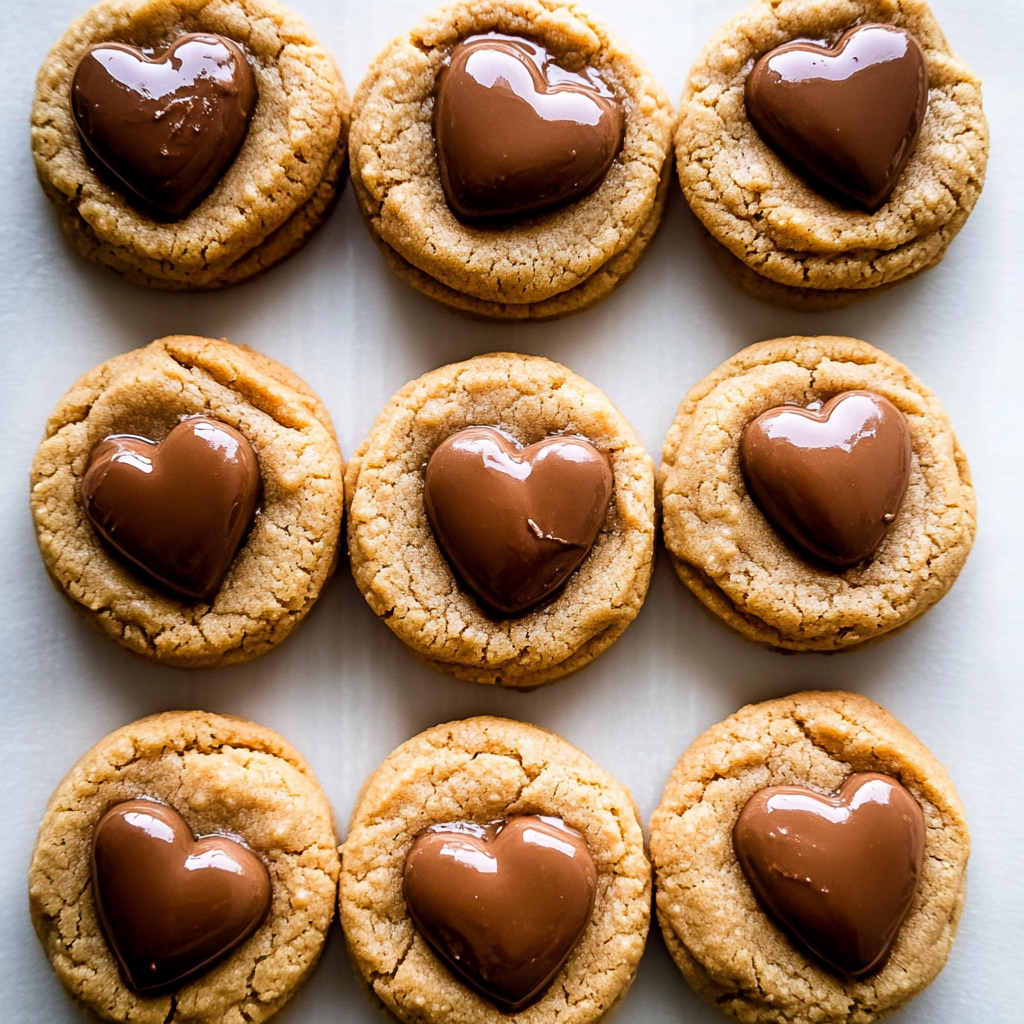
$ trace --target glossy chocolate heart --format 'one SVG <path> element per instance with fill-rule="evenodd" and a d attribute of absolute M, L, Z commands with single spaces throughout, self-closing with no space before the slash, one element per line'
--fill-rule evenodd
<path fill-rule="evenodd" d="M 850 775 L 834 798 L 822 796 L 809 789 L 791 786 L 767 788 L 755 794 L 744 807 L 734 827 L 733 840 L 738 862 L 762 905 L 785 931 L 839 974 L 860 979 L 882 968 L 916 893 L 924 857 L 925 824 L 922 810 L 914 797 L 893 778 L 873 773 Z"/>
<path fill-rule="evenodd" d="M 913 152 L 926 112 L 928 100 L 928 75 L 924 53 L 915 38 L 904 30 L 885 24 L 866 24 L 846 32 L 833 50 L 807 41 L 792 42 L 766 54 L 756 64 L 746 79 L 746 106 L 748 117 L 765 141 L 811 178 L 842 194 L 870 213 L 887 201 Z"/>
<path fill-rule="evenodd" d="M 440 548 L 465 582 L 489 606 L 507 616 L 516 616 L 553 595 L 586 558 L 604 524 L 613 487 L 613 476 L 609 460 L 585 439 L 571 436 L 551 436 L 522 450 L 492 427 L 469 427 L 448 438 L 433 453 L 427 465 L 424 497 L 429 520 Z"/>
<path fill-rule="evenodd" d="M 104 935 L 120 966 L 126 983 L 137 993 L 146 994 L 175 987 L 216 965 L 257 930 L 271 907 L 271 880 L 264 862 L 239 841 L 220 834 L 196 838 L 174 809 L 152 800 L 138 799 L 117 804 L 102 817 L 93 834 L 91 872 L 94 897 Z"/>
<path fill-rule="evenodd" d="M 185 34 L 157 58 L 125 43 L 104 43 L 89 48 L 79 62 L 71 85 L 71 109 L 85 148 L 149 211 L 174 221 L 185 217 L 207 196 L 233 162 L 245 138 L 257 99 L 256 79 L 239 46 L 223 36 L 208 34 Z"/>
<path fill-rule="evenodd" d="M 583 837 L 557 818 L 530 815 L 482 825 L 467 821 L 434 825 L 418 834 L 405 862 L 403 892 L 415 926 L 449 967 L 506 1013 L 515 1013 L 540 999 L 584 933 L 593 911 L 596 889 L 596 868 Z"/>
<path fill-rule="evenodd" d="M 92 526 L 106 542 L 163 585 L 188 599 L 209 600 L 217 592 L 254 520 L 262 492 L 258 459 L 246 438 L 229 425 L 202 415 L 181 421 L 160 444 L 134 435 L 112 435 L 95 446 L 80 488 L 82 504 Z"/>
<path fill-rule="evenodd" d="M 907 488 L 911 464 L 911 439 L 905 418 L 886 398 L 868 391 L 847 391 L 832 398 L 822 407 L 779 406 L 764 413 L 745 427 L 740 446 L 741 469 L 748 489 L 764 515 L 796 544 L 834 568 L 846 568 L 872 556 L 898 514 Z"/>
<path fill-rule="evenodd" d="M 570 72 L 559 66 L 554 55 L 539 44 L 518 37 L 492 33 L 468 38 L 455 46 L 438 78 L 434 111 L 435 142 L 444 194 L 451 210 L 462 220 L 525 216 L 567 204 L 591 192 L 603 179 L 622 146 L 624 134 L 623 108 L 595 71 Z"/>

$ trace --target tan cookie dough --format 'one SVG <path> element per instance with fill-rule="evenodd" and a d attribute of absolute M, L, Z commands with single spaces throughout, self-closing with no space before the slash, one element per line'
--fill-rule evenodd
<path fill-rule="evenodd" d="M 431 13 L 408 33 L 397 38 L 375 61 L 354 98 L 351 143 L 353 187 L 366 224 L 392 269 L 420 291 L 466 312 L 501 319 L 551 319 L 586 308 L 611 292 L 636 265 L 660 221 L 668 185 L 674 115 L 667 97 L 630 49 L 599 20 L 575 4 L 561 0 L 458 0 Z M 434 81 L 447 54 L 459 40 L 491 30 L 530 37 L 556 53 L 570 69 L 586 66 L 596 69 L 626 108 L 626 134 L 623 149 L 596 192 L 561 209 L 496 228 L 472 228 L 458 221 L 445 203 L 436 159 L 432 123 Z"/>
<path fill-rule="evenodd" d="M 964 905 L 970 840 L 961 803 L 945 769 L 910 731 L 879 706 L 862 696 L 840 692 L 808 692 L 746 707 L 697 738 L 674 768 L 650 825 L 650 847 L 656 875 L 656 906 L 668 948 L 686 979 L 699 995 L 745 1024 L 868 1024 L 894 1011 L 926 988 L 946 964 Z M 924 862 L 919 888 L 884 969 L 861 982 L 847 982 L 805 957 L 759 907 L 733 852 L 732 829 L 742 807 L 755 792 L 770 786 L 797 785 L 831 795 L 854 772 L 876 772 L 896 777 L 923 807 L 926 829 Z"/>
<path fill-rule="evenodd" d="M 937 398 L 896 359 L 860 340 L 828 336 L 784 338 L 756 344 L 741 351 L 696 385 L 684 399 L 665 441 L 659 484 L 666 546 L 679 577 L 712 612 L 747 638 L 777 649 L 836 651 L 891 634 L 924 613 L 947 593 L 967 559 L 976 531 L 976 504 L 967 459 Z M 909 485 L 898 517 L 871 561 L 839 573 L 809 563 L 769 524 L 745 489 L 737 451 L 744 426 L 764 411 L 791 401 L 803 406 L 857 388 L 883 395 L 905 415 L 911 435 L 912 457 Z"/>
<path fill-rule="evenodd" d="M 31 472 L 31 507 L 41 554 L 55 585 L 87 620 L 124 647 L 160 662 L 182 668 L 215 667 L 254 658 L 279 644 L 310 610 L 336 563 L 343 507 L 343 463 L 328 413 L 312 390 L 286 367 L 245 347 L 210 339 L 174 335 L 110 360 L 82 376 L 52 412 Z M 212 603 L 187 604 L 143 579 L 105 547 L 86 520 L 78 491 L 94 445 L 113 433 L 129 433 L 160 441 L 184 416 L 207 415 L 236 427 L 251 443 L 258 457 L 263 484 L 262 510 Z"/>
<path fill-rule="evenodd" d="M 645 598 L 652 568 L 655 521 L 653 465 L 632 428 L 603 392 L 565 367 L 542 358 L 498 352 L 441 368 L 410 382 L 391 399 L 347 468 L 348 540 L 353 575 L 367 602 L 416 656 L 438 670 L 472 681 L 527 689 L 553 682 L 589 663 L 616 640 L 636 616 Z M 467 426 L 491 426 L 505 431 L 525 446 L 552 434 L 579 434 L 611 458 L 615 486 L 607 519 L 589 555 L 554 599 L 516 618 L 494 620 L 460 586 L 437 545 L 426 516 L 423 495 L 425 463 L 441 441 Z"/>
<path fill-rule="evenodd" d="M 982 107 L 980 82 L 952 52 L 930 8 L 923 0 L 757 0 L 724 24 L 703 50 L 687 79 L 675 141 L 679 178 L 687 200 L 713 239 L 728 252 L 715 260 L 725 265 L 729 276 L 756 297 L 782 305 L 808 309 L 838 308 L 937 264 L 974 207 L 983 187 L 988 153 L 988 128 Z M 917 148 L 889 199 L 875 214 L 844 209 L 817 193 L 764 142 L 747 119 L 743 95 L 746 77 L 756 59 L 774 48 L 800 38 L 835 40 L 857 21 L 895 24 L 913 33 L 925 52 L 929 76 L 929 105 Z M 729 254 L 747 271 L 730 266 Z"/>
<path fill-rule="evenodd" d="M 650 913 L 650 872 L 636 810 L 627 790 L 575 747 L 551 732 L 523 723 L 486 716 L 434 727 L 398 747 L 365 783 L 342 852 L 339 913 L 353 963 L 370 991 L 405 1024 L 501 1024 L 512 1019 L 528 1024 L 581 1024 L 598 1019 L 620 999 L 631 984 L 645 945 Z M 597 894 L 591 921 L 574 951 L 541 1000 L 519 1013 L 508 1016 L 459 981 L 432 952 L 411 921 L 401 892 L 404 863 L 416 832 L 432 824 L 457 820 L 490 821 L 518 813 L 558 816 L 584 836 L 597 868 Z"/>
<path fill-rule="evenodd" d="M 336 65 L 299 17 L 272 0 L 104 0 L 72 24 L 48 55 L 39 72 L 32 115 L 32 148 L 40 180 L 64 230 L 80 253 L 133 283 L 169 290 L 203 290 L 224 287 L 263 272 L 301 248 L 331 210 L 346 173 L 349 99 Z M 92 44 L 113 41 L 164 49 L 178 36 L 191 32 L 215 32 L 238 42 L 251 58 L 259 92 L 256 111 L 239 155 L 207 198 L 183 220 L 163 224 L 138 211 L 93 170 L 83 153 L 69 105 L 71 78 L 84 51 Z"/>
<path fill-rule="evenodd" d="M 169 712 L 148 717 L 113 732 L 85 754 L 55 790 L 43 817 L 29 871 L 29 902 L 34 927 L 64 988 L 100 1018 L 124 1024 L 259 1024 L 281 1009 L 315 965 L 333 917 L 339 865 L 331 808 L 309 765 L 293 747 L 273 731 L 239 718 L 196 712 Z M 267 863 L 272 883 L 271 913 L 253 936 L 209 972 L 173 992 L 149 998 L 137 996 L 122 983 L 115 960 L 99 928 L 90 878 L 90 852 L 93 828 L 113 805 L 142 796 L 164 801 L 177 811 L 196 835 L 224 832 L 239 837 Z"/>

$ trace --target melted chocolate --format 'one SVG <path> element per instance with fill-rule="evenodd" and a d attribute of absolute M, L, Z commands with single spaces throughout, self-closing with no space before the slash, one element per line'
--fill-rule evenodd
<path fill-rule="evenodd" d="M 247 439 L 231 426 L 202 415 L 181 421 L 160 444 L 132 435 L 112 435 L 95 446 L 79 490 L 87 518 L 103 540 L 160 583 L 187 599 L 210 600 L 217 592 L 251 526 L 260 501 L 261 479 L 257 457 Z"/>
<path fill-rule="evenodd" d="M 256 931 L 271 909 L 271 880 L 265 864 L 239 840 L 220 835 L 196 838 L 172 808 L 152 800 L 134 799 L 115 805 L 97 824 L 92 841 L 91 879 L 100 925 L 129 987 L 143 996 L 178 986 L 218 964 Z"/>
<path fill-rule="evenodd" d="M 529 815 L 481 825 L 464 821 L 429 826 L 416 837 L 405 864 L 403 890 L 414 924 L 437 954 L 467 983 L 507 1013 L 515 1013 L 540 999 L 582 936 L 590 920 L 596 893 L 596 869 L 584 838 L 557 818 Z"/>
<path fill-rule="evenodd" d="M 799 40 L 767 53 L 755 65 L 746 80 L 746 107 L 749 119 L 768 144 L 827 189 L 834 189 L 870 213 L 875 211 L 888 199 L 913 152 L 927 110 L 928 75 L 925 57 L 919 44 L 907 31 L 885 24 L 866 24 L 847 31 L 833 49 Z"/>
<path fill-rule="evenodd" d="M 556 57 L 541 45 L 519 37 L 492 33 L 468 38 L 455 46 L 438 78 L 434 114 L 434 130 L 442 184 L 447 203 L 457 217 L 467 221 L 506 217 L 521 217 L 562 206 L 584 196 L 600 184 L 622 146 L 624 135 L 624 109 L 594 70 L 567 71 L 558 64 Z"/>
<path fill-rule="evenodd" d="M 227 38 L 210 34 L 185 34 L 157 58 L 146 54 L 140 48 L 120 43 L 104 43 L 89 48 L 79 62 L 72 81 L 71 108 L 79 134 L 88 152 L 124 187 L 136 204 L 164 219 L 178 220 L 186 216 L 207 196 L 233 162 L 245 138 L 258 97 L 255 76 L 239 46 Z"/>
<path fill-rule="evenodd" d="M 470 427 L 456 433 L 436 448 L 427 465 L 424 496 L 429 520 L 440 548 L 463 580 L 487 605 L 508 617 L 519 615 L 552 596 L 587 557 L 604 523 L 613 487 L 613 473 L 608 459 L 584 438 L 554 435 L 521 450 L 492 427 Z"/>
<path fill-rule="evenodd" d="M 868 391 L 848 391 L 834 397 L 819 410 L 785 405 L 766 411 L 745 427 L 740 446 L 741 473 L 752 496 L 766 517 L 795 543 L 832 567 L 843 569 L 873 556 L 899 512 L 908 485 L 911 463 L 911 439 L 905 418 L 886 398 Z"/>
<path fill-rule="evenodd" d="M 825 797 L 803 787 L 773 787 L 759 791 L 745 805 L 734 827 L 733 837 L 736 856 L 760 903 L 785 931 L 837 973 L 858 979 L 882 969 L 917 890 L 924 857 L 925 826 L 923 812 L 914 797 L 893 778 L 873 773 L 850 775 L 836 797 Z"/>

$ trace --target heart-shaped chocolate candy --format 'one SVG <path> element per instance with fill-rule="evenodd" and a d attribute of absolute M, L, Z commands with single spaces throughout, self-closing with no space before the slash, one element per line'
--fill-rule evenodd
<path fill-rule="evenodd" d="M 871 556 L 879 546 L 900 509 L 907 488 L 911 464 L 911 440 L 905 417 L 885 398 L 870 391 L 848 391 L 835 396 L 819 409 L 785 405 L 768 410 L 746 426 L 739 446 L 743 478 L 755 502 L 770 521 L 798 545 L 834 568 L 847 568 Z"/>
<path fill-rule="evenodd" d="M 782 928 L 835 971 L 853 978 L 862 978 L 882 968 L 917 891 L 924 855 L 925 826 L 923 812 L 914 797 L 892 777 L 873 773 L 850 775 L 835 797 L 825 797 L 803 787 L 773 787 L 759 791 L 744 805 L 733 831 L 734 850 L 743 871 L 760 902 Z"/>
<path fill-rule="evenodd" d="M 424 497 L 429 520 L 438 544 L 459 575 L 486 604 L 507 616 L 516 616 L 553 595 L 586 558 L 604 524 L 613 487 L 613 474 L 608 459 L 585 439 L 571 436 L 551 436 L 521 450 L 492 427 L 469 427 L 451 436 L 434 451 L 427 465 Z"/>
<path fill-rule="evenodd" d="M 528 815 L 482 825 L 467 821 L 433 825 L 417 836 L 405 862 L 403 892 L 416 927 L 439 956 L 470 985 L 507 1013 L 515 1013 L 539 999 L 567 960 L 591 920 L 596 890 L 596 867 L 583 837 L 558 818 Z"/>
<path fill-rule="evenodd" d="M 257 457 L 247 439 L 231 426 L 203 415 L 182 420 L 160 444 L 134 435 L 112 435 L 95 445 L 79 491 L 86 515 L 99 536 L 157 581 L 188 599 L 210 600 L 219 588 L 253 522 L 261 496 L 261 479 Z"/>
<path fill-rule="evenodd" d="M 766 142 L 808 175 L 843 194 L 870 213 L 886 202 L 911 156 L 925 116 L 928 100 L 928 75 L 924 53 L 915 38 L 903 29 L 883 24 L 864 24 L 845 33 L 833 50 L 807 41 L 792 42 L 768 53 L 757 62 L 745 81 L 747 116 Z"/>
<path fill-rule="evenodd" d="M 457 217 L 467 221 L 532 214 L 570 203 L 592 191 L 604 177 L 622 146 L 624 135 L 624 109 L 594 70 L 574 72 L 560 67 L 555 56 L 539 44 L 514 36 L 491 33 L 467 38 L 454 47 L 437 81 L 434 115 L 435 140 L 442 185 L 448 205 Z"/>
<path fill-rule="evenodd" d="M 220 834 L 196 838 L 174 809 L 152 800 L 136 799 L 114 805 L 99 822 L 93 834 L 91 874 L 94 897 L 101 926 L 128 985 L 140 995 L 173 988 L 216 965 L 257 930 L 271 907 L 271 880 L 264 862 L 239 841 Z"/>
<path fill-rule="evenodd" d="M 184 35 L 157 58 L 136 47 L 115 42 L 91 46 L 80 60 L 72 80 L 71 108 L 78 131 L 87 150 L 149 211 L 175 221 L 189 214 L 211 191 L 234 160 L 246 136 L 257 98 L 256 78 L 239 46 L 223 36 L 203 33 Z"/>

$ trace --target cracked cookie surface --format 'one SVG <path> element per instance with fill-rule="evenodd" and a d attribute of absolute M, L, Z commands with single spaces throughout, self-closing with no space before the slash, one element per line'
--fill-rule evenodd
<path fill-rule="evenodd" d="M 331 808 L 308 763 L 280 735 L 240 718 L 195 712 L 168 712 L 140 720 L 113 732 L 83 756 L 56 789 L 43 817 L 29 872 L 29 901 L 34 927 L 64 988 L 103 1020 L 137 1024 L 259 1024 L 281 1008 L 315 965 L 333 917 L 339 865 Z M 272 907 L 266 921 L 243 945 L 210 971 L 170 994 L 140 998 L 124 985 L 98 923 L 90 878 L 90 853 L 93 829 L 110 806 L 142 796 L 160 800 L 175 808 L 196 835 L 225 832 L 240 838 L 267 864 L 272 884 Z"/>
<path fill-rule="evenodd" d="M 811 5 L 799 0 L 756 0 L 724 25 L 708 43 L 688 75 L 675 140 L 679 179 L 688 202 L 714 240 L 728 251 L 718 259 L 730 277 L 756 297 L 796 308 L 835 308 L 857 300 L 865 292 L 902 281 L 938 263 L 973 209 L 983 187 L 988 155 L 988 127 L 982 107 L 980 82 L 952 52 L 929 6 L 922 0 L 822 0 Z M 929 74 L 929 103 L 916 150 L 887 202 L 874 214 L 843 208 L 815 191 L 763 141 L 745 115 L 744 86 L 750 67 L 766 52 L 799 38 L 833 42 L 851 25 L 866 22 L 893 24 L 910 31 L 923 47 Z M 729 266 L 728 253 L 748 269 Z"/>
<path fill-rule="evenodd" d="M 272 0 L 105 0 L 73 23 L 47 56 L 39 72 L 32 114 L 32 149 L 38 176 L 62 226 L 80 253 L 133 283 L 169 290 L 214 290 L 264 272 L 300 248 L 329 213 L 347 171 L 347 139 L 350 102 L 336 65 L 301 19 Z M 164 224 L 135 209 L 93 169 L 83 152 L 69 106 L 71 80 L 81 55 L 91 44 L 113 41 L 163 49 L 179 36 L 191 32 L 215 32 L 241 44 L 253 68 L 260 95 L 243 149 L 207 198 L 187 218 Z"/>
<path fill-rule="evenodd" d="M 924 613 L 947 593 L 967 559 L 976 531 L 976 503 L 967 459 L 937 398 L 896 359 L 860 340 L 825 336 L 775 339 L 745 348 L 696 385 L 682 403 L 665 440 L 659 483 L 665 542 L 679 577 L 711 611 L 747 638 L 774 648 L 825 651 L 842 650 L 893 633 Z M 791 401 L 801 406 L 859 388 L 887 397 L 905 416 L 913 443 L 910 482 L 898 517 L 871 560 L 840 573 L 813 565 L 789 546 L 756 507 L 743 482 L 738 451 L 743 428 L 764 411 Z"/>
<path fill-rule="evenodd" d="M 652 568 L 655 521 L 653 465 L 630 425 L 602 391 L 561 365 L 539 357 L 499 352 L 440 368 L 409 383 L 393 397 L 348 465 L 346 476 L 349 551 L 353 576 L 368 603 L 415 655 L 437 669 L 467 680 L 530 689 L 556 680 L 588 664 L 619 637 L 642 607 Z M 525 447 L 554 433 L 584 436 L 611 460 L 615 487 L 606 521 L 590 553 L 554 599 L 518 617 L 495 621 L 459 583 L 436 543 L 427 519 L 423 496 L 425 464 L 436 447 L 448 437 L 467 426 L 492 426 L 504 431 Z"/>
<path fill-rule="evenodd" d="M 962 806 L 946 770 L 911 732 L 881 707 L 860 695 L 838 692 L 809 692 L 746 707 L 697 738 L 674 768 L 650 825 L 650 849 L 655 870 L 657 912 L 669 951 L 696 993 L 745 1024 L 868 1024 L 894 1011 L 928 986 L 945 964 L 957 930 L 966 894 L 966 872 L 970 841 Z M 754 793 L 769 786 L 796 785 L 831 795 L 854 772 L 876 772 L 896 777 L 921 805 L 926 823 L 925 856 L 919 888 L 884 969 L 861 982 L 846 982 L 804 956 L 761 910 L 733 852 L 732 830 L 741 809 Z"/>
<path fill-rule="evenodd" d="M 481 717 L 435 727 L 404 743 L 366 781 L 343 845 L 339 911 L 353 963 L 372 994 L 406 1024 L 499 1024 L 513 1019 L 531 1024 L 583 1024 L 601 1017 L 629 989 L 644 949 L 650 914 L 650 872 L 636 810 L 627 790 L 570 743 L 545 729 L 505 719 Z M 434 823 L 470 819 L 482 823 L 519 813 L 558 816 L 584 836 L 597 869 L 597 894 L 591 920 L 578 945 L 541 1000 L 518 1014 L 507 1015 L 460 982 L 437 958 L 412 923 L 401 892 L 404 862 L 417 831 Z"/>
<path fill-rule="evenodd" d="M 351 143 L 353 187 L 368 229 L 394 271 L 427 295 L 476 315 L 505 319 L 550 319 L 584 309 L 612 291 L 635 266 L 659 224 L 668 183 L 674 115 L 668 98 L 633 53 L 603 23 L 572 2 L 561 0 L 503 0 L 499 3 L 459 0 L 436 10 L 405 35 L 398 37 L 376 60 L 354 96 Z M 436 159 L 432 123 L 434 82 L 448 52 L 461 38 L 493 31 L 528 37 L 544 44 L 572 71 L 585 65 L 595 69 L 625 106 L 626 132 L 623 149 L 595 192 L 559 210 L 498 227 L 472 228 L 458 221 L 445 203 Z"/>
<path fill-rule="evenodd" d="M 42 557 L 54 583 L 76 610 L 108 637 L 135 652 L 181 669 L 215 667 L 254 658 L 282 642 L 312 607 L 336 563 L 343 510 L 343 463 L 328 413 L 312 390 L 289 369 L 254 351 L 219 340 L 174 335 L 112 359 L 82 376 L 53 411 L 32 467 L 30 504 Z M 159 441 L 185 416 L 207 415 L 236 427 L 254 446 L 263 483 L 262 509 L 212 603 L 186 604 L 137 575 L 105 547 L 86 520 L 78 490 L 94 445 L 112 433 L 128 433 Z"/>

